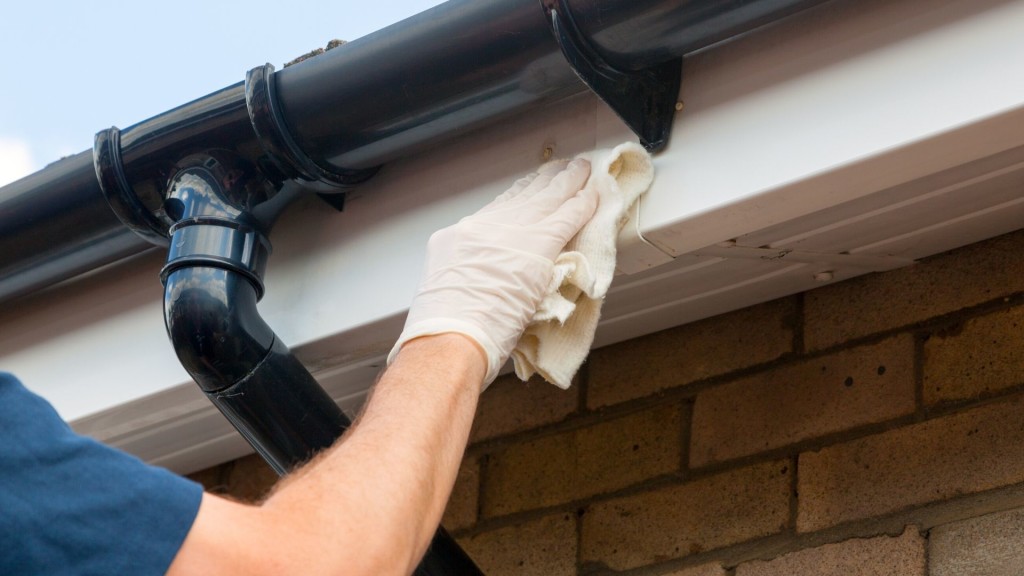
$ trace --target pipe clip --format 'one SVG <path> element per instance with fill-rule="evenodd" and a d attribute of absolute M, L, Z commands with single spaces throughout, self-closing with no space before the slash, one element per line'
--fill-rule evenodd
<path fill-rule="evenodd" d="M 284 175 L 289 178 L 321 183 L 341 191 L 353 188 L 375 175 L 379 168 L 359 169 L 326 169 L 319 165 L 302 150 L 292 137 L 280 111 L 274 78 L 274 67 L 269 63 L 247 71 L 245 83 L 245 98 L 250 121 L 260 144 L 276 168 Z"/>
<path fill-rule="evenodd" d="M 181 268 L 199 266 L 226 269 L 246 277 L 255 288 L 258 300 L 262 298 L 264 291 L 263 277 L 271 250 L 269 243 L 264 236 L 252 228 L 238 222 L 215 217 L 197 217 L 181 220 L 172 227 L 172 236 L 167 261 L 160 274 L 161 281 L 166 284 L 167 278 L 172 272 Z"/>
<path fill-rule="evenodd" d="M 155 216 L 141 201 L 129 183 L 125 174 L 121 153 L 119 128 L 114 127 L 96 133 L 94 140 L 93 155 L 94 170 L 101 190 L 109 206 L 121 222 L 142 238 L 155 245 L 164 247 L 168 245 L 169 232 L 168 225 Z"/>
<path fill-rule="evenodd" d="M 573 19 L 566 0 L 540 0 L 556 40 L 570 66 L 585 84 L 613 110 L 639 138 L 641 144 L 650 152 L 657 152 L 668 144 L 681 81 L 682 59 L 676 58 L 651 67 L 635 71 L 619 69 L 606 61 L 584 35 Z"/>

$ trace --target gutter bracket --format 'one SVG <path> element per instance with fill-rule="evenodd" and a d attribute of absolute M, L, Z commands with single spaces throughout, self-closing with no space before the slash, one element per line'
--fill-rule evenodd
<path fill-rule="evenodd" d="M 120 131 L 116 126 L 96 133 L 94 138 L 93 155 L 93 165 L 98 183 L 101 191 L 111 209 L 121 222 L 139 236 L 154 245 L 164 247 L 169 245 L 169 225 L 163 222 L 144 206 L 129 183 L 124 172 L 120 143 Z"/>
<path fill-rule="evenodd" d="M 267 64 L 248 70 L 245 81 L 245 95 L 246 105 L 252 127 L 262 148 L 273 165 L 274 170 L 268 170 L 269 166 L 261 166 L 261 170 L 266 174 L 278 173 L 285 178 L 319 183 L 326 186 L 329 191 L 319 193 L 322 199 L 338 210 L 342 210 L 344 192 L 368 180 L 378 172 L 380 166 L 366 169 L 327 169 L 318 164 L 303 151 L 292 136 L 280 111 L 280 101 L 277 96 L 273 65 Z"/>
<path fill-rule="evenodd" d="M 681 81 L 682 58 L 676 58 L 651 67 L 635 71 L 618 69 L 606 61 L 582 33 L 573 19 L 566 0 L 540 0 L 556 40 L 570 66 L 585 84 L 613 110 L 639 138 L 641 144 L 650 152 L 660 151 L 668 144 Z"/>

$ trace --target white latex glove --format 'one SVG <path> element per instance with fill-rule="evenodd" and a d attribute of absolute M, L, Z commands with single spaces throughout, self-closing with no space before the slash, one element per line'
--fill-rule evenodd
<path fill-rule="evenodd" d="M 404 343 L 417 337 L 453 332 L 465 335 L 477 342 L 487 356 L 488 367 L 485 386 L 495 378 L 512 351 L 549 287 L 553 270 L 553 262 L 566 244 L 593 215 L 599 198 L 594 190 L 582 191 L 591 169 L 587 160 L 551 162 L 541 167 L 538 173 L 522 179 L 475 214 L 433 234 L 428 242 L 425 273 L 409 311 L 404 330 L 388 357 L 390 365 Z"/>

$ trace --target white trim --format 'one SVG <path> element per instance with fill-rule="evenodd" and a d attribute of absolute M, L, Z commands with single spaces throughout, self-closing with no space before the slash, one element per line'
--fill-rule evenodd
<path fill-rule="evenodd" d="M 853 0 L 829 2 L 780 24 L 688 58 L 684 65 L 683 110 L 675 125 L 671 147 L 656 159 L 657 182 L 620 239 L 620 271 L 606 305 L 596 344 L 604 345 L 875 270 L 886 270 L 944 250 L 1016 229 L 1024 222 L 1024 78 L 1018 67 L 1024 59 L 1024 2 L 988 0 Z M 601 103 L 587 95 L 558 102 L 386 166 L 379 175 L 351 197 L 340 215 L 312 196 L 291 208 L 277 225 L 262 314 L 336 399 L 354 411 L 396 337 L 420 272 L 423 247 L 430 233 L 476 209 L 543 160 L 546 147 L 561 156 L 620 143 L 630 135 Z M 178 364 L 163 332 L 159 281 L 160 254 L 150 253 L 0 309 L 0 369 L 12 371 L 49 399 L 77 428 L 179 471 L 193 470 L 242 454 L 248 449 L 196 390 Z"/>

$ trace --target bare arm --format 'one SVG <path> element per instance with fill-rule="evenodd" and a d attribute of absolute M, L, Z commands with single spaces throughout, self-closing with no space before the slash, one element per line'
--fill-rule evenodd
<path fill-rule="evenodd" d="M 482 385 L 490 382 L 507 359 L 550 284 L 555 256 L 595 211 L 597 192 L 582 188 L 590 171 L 587 162 L 546 164 L 536 175 L 522 180 L 477 213 L 435 234 L 428 243 L 426 271 L 402 334 L 388 359 L 391 365 L 375 388 L 362 416 L 341 442 L 288 478 L 261 507 L 248 506 L 205 494 L 197 517 L 169 572 L 175 576 L 198 574 L 315 574 L 382 575 L 411 573 L 421 557 L 440 519 L 457 473 Z"/>
<path fill-rule="evenodd" d="M 262 507 L 239 504 L 206 493 L 197 518 L 169 573 L 173 575 L 210 574 L 409 574 L 415 568 L 438 525 L 463 454 L 486 367 L 484 354 L 471 340 L 454 333 L 410 340 L 378 383 L 361 418 L 340 443 L 282 482 Z"/>

